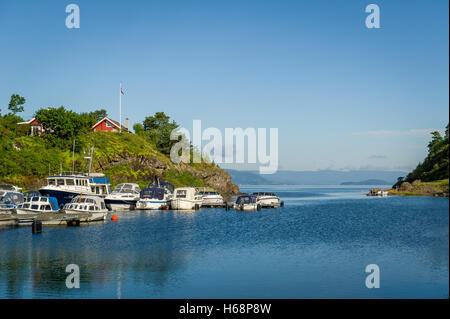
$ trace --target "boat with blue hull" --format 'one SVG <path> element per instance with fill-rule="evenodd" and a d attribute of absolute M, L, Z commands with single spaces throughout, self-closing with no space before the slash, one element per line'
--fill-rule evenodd
<path fill-rule="evenodd" d="M 97 196 L 104 198 L 111 193 L 111 189 L 109 181 L 109 178 L 100 173 L 83 173 L 72 172 L 68 173 L 61 173 L 57 175 L 49 176 L 46 178 L 47 184 L 39 189 L 39 193 L 41 196 L 54 197 L 56 198 L 60 207 L 64 206 L 65 204 L 70 203 L 73 198 L 81 194 L 82 195 Z"/>

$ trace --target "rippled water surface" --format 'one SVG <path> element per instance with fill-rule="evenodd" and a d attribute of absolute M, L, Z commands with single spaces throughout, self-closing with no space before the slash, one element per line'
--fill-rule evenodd
<path fill-rule="evenodd" d="M 328 187 L 286 186 L 266 187 L 242 186 L 243 191 L 274 191 L 285 201 L 285 207 L 254 212 L 238 212 L 221 209 L 205 209 L 195 212 L 130 212 L 116 213 L 120 220 L 77 227 L 44 227 L 42 234 L 32 235 L 30 227 L 0 229 L 0 298 L 439 298 L 449 298 L 448 252 L 449 246 L 449 200 L 444 198 L 398 197 L 372 198 L 362 195 L 368 188 L 333 186 Z M 80 289 L 68 289 L 65 284 L 66 276 L 65 268 L 69 264 L 79 264 L 81 275 Z M 380 269 L 380 289 L 368 289 L 365 285 L 367 264 L 377 264 Z"/>

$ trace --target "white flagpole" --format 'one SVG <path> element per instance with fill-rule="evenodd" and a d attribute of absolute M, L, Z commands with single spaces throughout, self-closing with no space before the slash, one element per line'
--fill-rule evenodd
<path fill-rule="evenodd" d="M 122 101 L 121 103 L 122 97 L 121 99 L 122 91 L 122 83 L 120 83 L 120 88 L 119 92 L 120 100 L 120 118 L 119 127 L 119 131 L 121 134 L 121 129 L 122 125 L 121 120 L 121 107 Z"/>

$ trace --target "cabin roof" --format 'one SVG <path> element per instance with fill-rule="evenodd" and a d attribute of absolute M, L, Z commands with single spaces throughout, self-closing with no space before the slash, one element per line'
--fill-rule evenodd
<path fill-rule="evenodd" d="M 122 125 L 120 125 L 120 123 L 107 117 L 105 117 L 99 121 L 95 124 L 93 125 L 91 129 L 93 129 L 99 125 L 103 122 L 106 121 L 113 125 L 114 126 L 118 129 L 122 128 L 123 131 L 129 132 L 128 128 Z"/>

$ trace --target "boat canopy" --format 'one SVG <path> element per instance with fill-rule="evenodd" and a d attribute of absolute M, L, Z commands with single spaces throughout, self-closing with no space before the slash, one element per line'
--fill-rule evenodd
<path fill-rule="evenodd" d="M 154 187 L 152 188 L 147 188 L 143 189 L 140 193 L 140 198 L 143 199 L 154 199 L 163 200 L 164 198 L 164 188 L 159 187 Z"/>
<path fill-rule="evenodd" d="M 90 179 L 90 183 L 105 184 L 109 184 L 110 182 L 108 177 L 91 177 Z"/>
<path fill-rule="evenodd" d="M 54 197 L 48 197 L 48 200 L 53 210 L 57 210 L 59 209 L 59 205 L 57 199 Z"/>
<path fill-rule="evenodd" d="M 12 192 L 7 192 L 7 193 L 3 195 L 0 199 L 0 201 L 2 204 L 11 205 L 16 205 L 22 203 L 24 200 L 24 196 L 22 193 Z"/>
<path fill-rule="evenodd" d="M 171 184 L 165 181 L 154 181 L 148 185 L 148 188 L 155 188 L 153 187 L 161 188 L 166 188 L 171 192 L 173 193 L 174 191 L 174 186 Z"/>
<path fill-rule="evenodd" d="M 254 195 L 240 195 L 242 196 L 238 196 L 236 200 L 236 204 L 251 204 L 256 203 L 257 197 Z"/>

